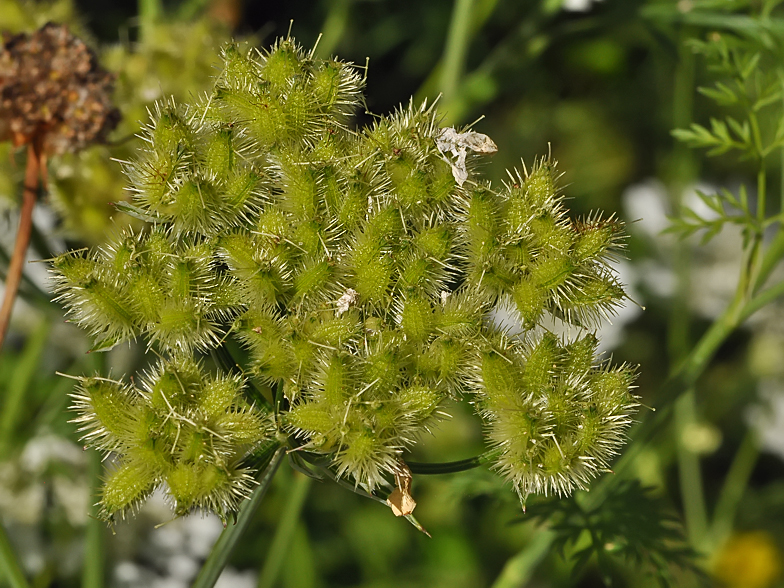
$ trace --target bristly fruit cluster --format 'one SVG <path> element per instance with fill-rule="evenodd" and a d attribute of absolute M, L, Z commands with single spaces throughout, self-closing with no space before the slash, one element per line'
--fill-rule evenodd
<path fill-rule="evenodd" d="M 484 421 L 497 468 L 523 497 L 532 492 L 566 494 L 589 483 L 621 446 L 637 402 L 631 392 L 635 370 L 597 362 L 597 340 L 588 332 L 626 297 L 609 263 L 622 238 L 620 221 L 599 216 L 570 221 L 559 194 L 555 163 L 545 158 L 497 190 L 474 174 L 474 160 L 495 145 L 481 134 L 440 129 L 434 107 L 409 105 L 361 130 L 351 129 L 351 114 L 361 105 L 364 80 L 351 64 L 315 58 L 286 37 L 264 55 L 230 46 L 223 51 L 224 67 L 212 93 L 192 105 L 158 104 L 144 136 L 148 147 L 125 166 L 135 198 L 124 210 L 150 223 L 146 231 L 124 234 L 97 252 L 63 254 L 53 262 L 59 295 L 72 318 L 96 338 L 96 350 L 141 337 L 164 357 L 139 389 L 98 378 L 82 378 L 75 404 L 86 439 L 101 450 L 119 453 L 120 467 L 108 480 L 101 500 L 106 517 L 133 509 L 155 486 L 165 483 L 179 513 L 201 506 L 226 517 L 253 482 L 246 460 L 265 439 L 285 443 L 342 476 L 371 493 L 405 469 L 404 454 L 444 413 L 447 398 L 471 401 Z M 241 343 L 247 354 L 239 360 L 245 377 L 208 375 L 193 358 L 200 353 L 222 354 L 229 338 Z M 540 324 L 548 314 L 584 333 L 573 342 L 550 335 Z M 500 305 L 512 308 L 519 319 L 519 331 L 510 334 L 492 322 L 491 315 Z M 260 400 L 266 390 L 272 408 Z"/>

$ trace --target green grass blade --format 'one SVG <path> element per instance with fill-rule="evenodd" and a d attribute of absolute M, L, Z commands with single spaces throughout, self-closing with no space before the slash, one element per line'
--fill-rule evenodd
<path fill-rule="evenodd" d="M 226 565 L 234 548 L 251 521 L 256 511 L 263 499 L 279 466 L 286 454 L 285 448 L 279 447 L 271 454 L 271 458 L 265 469 L 260 483 L 249 500 L 245 502 L 238 515 L 236 523 L 225 528 L 221 535 L 218 539 L 204 565 L 197 576 L 192 588 L 212 588 L 215 584 Z"/>
<path fill-rule="evenodd" d="M 266 555 L 265 562 L 260 574 L 258 584 L 258 588 L 274 588 L 282 566 L 286 558 L 292 538 L 304 506 L 311 483 L 311 478 L 301 474 L 295 473 L 287 501 L 280 519 L 270 548 Z"/>
<path fill-rule="evenodd" d="M 0 524 L 0 571 L 2 571 L 2 575 L 12 588 L 29 588 L 29 585 L 24 575 L 11 545 L 4 526 Z"/>

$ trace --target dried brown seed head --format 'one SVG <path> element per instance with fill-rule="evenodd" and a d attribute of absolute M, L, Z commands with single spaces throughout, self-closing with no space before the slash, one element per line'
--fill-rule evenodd
<path fill-rule="evenodd" d="M 113 107 L 110 98 L 115 76 L 101 68 L 93 51 L 80 39 L 71 34 L 66 26 L 49 23 L 32 34 L 20 34 L 4 38 L 0 50 L 0 140 L 12 140 L 16 146 L 39 141 L 44 151 L 53 154 L 79 150 L 89 144 L 105 140 L 106 136 L 119 122 L 119 111 Z"/>

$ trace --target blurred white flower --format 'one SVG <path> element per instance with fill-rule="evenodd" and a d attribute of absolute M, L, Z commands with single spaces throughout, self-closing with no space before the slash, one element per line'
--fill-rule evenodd
<path fill-rule="evenodd" d="M 658 179 L 650 179 L 627 187 L 622 196 L 622 203 L 630 232 L 641 234 L 658 242 L 662 232 L 669 226 L 670 222 L 667 217 L 669 213 L 669 197 L 664 185 Z"/>
<path fill-rule="evenodd" d="M 21 465 L 28 473 L 39 475 L 43 473 L 51 463 L 61 463 L 79 468 L 86 464 L 86 455 L 81 447 L 65 438 L 52 434 L 45 435 L 33 437 L 25 446 L 19 459 Z"/>
<path fill-rule="evenodd" d="M 747 420 L 756 432 L 761 449 L 774 454 L 784 461 L 784 383 L 778 378 L 765 378 L 760 381 L 758 390 L 761 403 L 753 406 L 747 411 Z"/>
<path fill-rule="evenodd" d="M 592 4 L 600 2 L 603 0 L 564 0 L 562 6 L 563 10 L 573 12 L 586 12 L 592 9 Z"/>

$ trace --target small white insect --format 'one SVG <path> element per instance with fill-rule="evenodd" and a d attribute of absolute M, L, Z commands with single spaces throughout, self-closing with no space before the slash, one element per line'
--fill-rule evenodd
<path fill-rule="evenodd" d="M 350 288 L 337 300 L 337 308 L 336 312 L 337 316 L 339 316 L 348 311 L 351 305 L 355 303 L 359 296 L 358 292 L 351 288 Z"/>
<path fill-rule="evenodd" d="M 442 129 L 436 140 L 437 147 L 445 160 L 450 166 L 456 182 L 462 186 L 469 176 L 465 164 L 468 148 L 476 153 L 491 154 L 497 152 L 497 146 L 487 135 L 471 131 L 458 133 L 453 127 Z M 448 157 L 446 153 L 451 153 L 453 160 Z"/>

